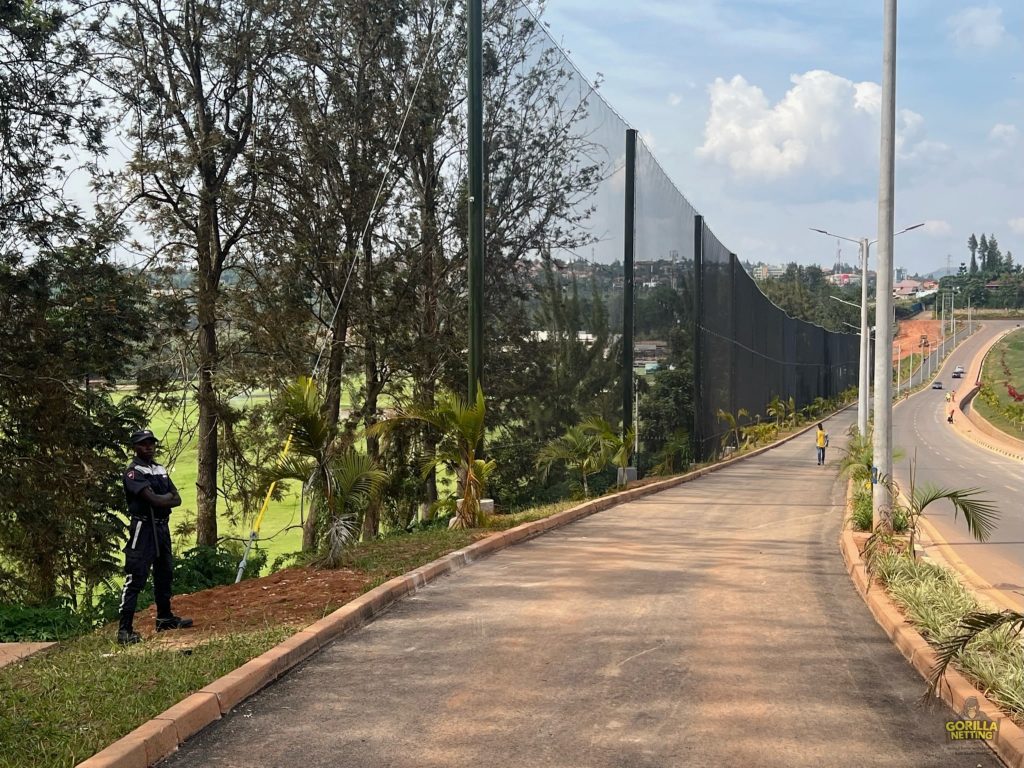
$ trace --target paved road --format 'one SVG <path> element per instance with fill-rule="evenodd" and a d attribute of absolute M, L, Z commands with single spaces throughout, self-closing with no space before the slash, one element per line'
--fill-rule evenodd
<path fill-rule="evenodd" d="M 948 426 L 944 417 L 948 413 L 943 391 L 925 390 L 898 406 L 893 415 L 893 444 L 904 449 L 905 456 L 896 467 L 896 479 L 904 488 L 909 486 L 909 461 L 917 454 L 918 481 L 954 488 L 981 487 L 1000 509 L 1001 517 L 998 529 L 990 542 L 980 545 L 970 537 L 961 517 L 954 521 L 950 504 L 937 504 L 929 507 L 927 516 L 964 562 L 990 584 L 998 587 L 1004 598 L 1024 609 L 1024 598 L 1018 593 L 1024 590 L 1024 511 L 1020 502 L 1024 496 L 1024 463 L 981 447 Z M 1017 324 L 1009 321 L 988 321 L 983 328 L 966 341 L 947 360 L 936 376 L 948 389 L 954 384 L 966 391 L 969 385 L 966 379 L 951 379 L 954 365 L 968 367 L 980 349 L 995 336 Z"/>
<path fill-rule="evenodd" d="M 428 587 L 349 637 L 338 641 L 184 746 L 165 766 L 436 768 L 451 766 L 605 768 L 856 766 L 997 766 L 994 756 L 981 744 L 944 741 L 948 709 L 915 707 L 925 685 L 877 627 L 846 575 L 838 548 L 843 488 L 833 466 L 816 467 L 812 433 L 797 441 L 684 486 L 615 508 L 496 555 Z M 852 411 L 828 424 L 835 447 L 854 417 Z"/>

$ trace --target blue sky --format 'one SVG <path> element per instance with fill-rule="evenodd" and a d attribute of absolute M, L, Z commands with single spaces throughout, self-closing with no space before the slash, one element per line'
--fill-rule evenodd
<path fill-rule="evenodd" d="M 603 75 L 602 94 L 644 138 L 663 166 L 728 247 L 747 260 L 832 264 L 837 242 L 807 230 L 812 226 L 852 237 L 876 236 L 882 0 L 548 0 L 543 19 L 586 76 Z M 924 272 L 965 259 L 968 234 L 994 231 L 1004 252 L 1009 249 L 1024 263 L 1024 2 L 1011 0 L 974 4 L 944 0 L 905 0 L 900 4 L 897 103 L 899 114 L 896 213 L 897 228 L 927 221 L 928 227 L 896 238 L 895 264 Z M 843 244 L 844 259 L 855 261 L 855 245 Z"/>

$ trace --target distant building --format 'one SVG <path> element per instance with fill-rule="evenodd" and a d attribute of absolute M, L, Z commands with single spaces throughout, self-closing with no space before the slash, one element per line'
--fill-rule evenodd
<path fill-rule="evenodd" d="M 783 276 L 786 270 L 785 267 L 760 264 L 753 267 L 749 270 L 752 277 L 757 280 L 777 279 Z"/>
<path fill-rule="evenodd" d="M 893 289 L 893 296 L 899 298 L 904 298 L 914 296 L 924 288 L 923 284 L 917 280 L 904 279 L 894 284 Z"/>
<path fill-rule="evenodd" d="M 656 362 L 666 357 L 669 351 L 667 342 L 662 340 L 636 340 L 634 343 L 634 365 L 643 365 L 649 362 Z"/>
<path fill-rule="evenodd" d="M 908 269 L 900 267 L 895 267 L 895 281 L 900 282 L 905 281 L 908 277 Z"/>
<path fill-rule="evenodd" d="M 860 273 L 838 272 L 826 276 L 826 280 L 830 285 L 842 286 L 859 285 L 861 281 Z"/>

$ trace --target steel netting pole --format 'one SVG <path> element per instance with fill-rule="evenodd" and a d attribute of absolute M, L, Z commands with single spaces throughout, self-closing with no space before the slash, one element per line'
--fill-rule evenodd
<path fill-rule="evenodd" d="M 634 270 L 635 248 L 635 176 L 637 131 L 629 128 L 626 132 L 625 192 L 624 249 L 623 337 L 622 368 L 623 383 L 622 414 L 622 437 L 626 437 L 633 423 L 632 413 L 634 404 L 633 389 L 634 333 Z"/>
<path fill-rule="evenodd" d="M 468 246 L 469 337 L 468 360 L 468 403 L 475 402 L 477 391 L 482 385 L 484 228 L 482 54 L 482 0 L 469 0 L 467 69 L 468 77 L 468 171 L 469 175 Z"/>

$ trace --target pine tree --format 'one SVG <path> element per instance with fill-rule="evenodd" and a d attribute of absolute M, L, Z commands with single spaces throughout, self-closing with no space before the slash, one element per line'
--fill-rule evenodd
<path fill-rule="evenodd" d="M 989 270 L 989 246 L 986 235 L 983 233 L 979 241 L 980 268 L 983 274 Z"/>
<path fill-rule="evenodd" d="M 972 276 L 978 273 L 978 265 L 976 257 L 979 245 L 976 237 L 973 232 L 968 239 L 967 245 L 971 254 L 970 267 L 969 271 Z"/>
<path fill-rule="evenodd" d="M 989 270 L 997 273 L 1002 271 L 1003 267 L 1003 257 L 1001 252 L 995 235 L 991 234 L 988 239 L 988 257 L 987 261 Z"/>

